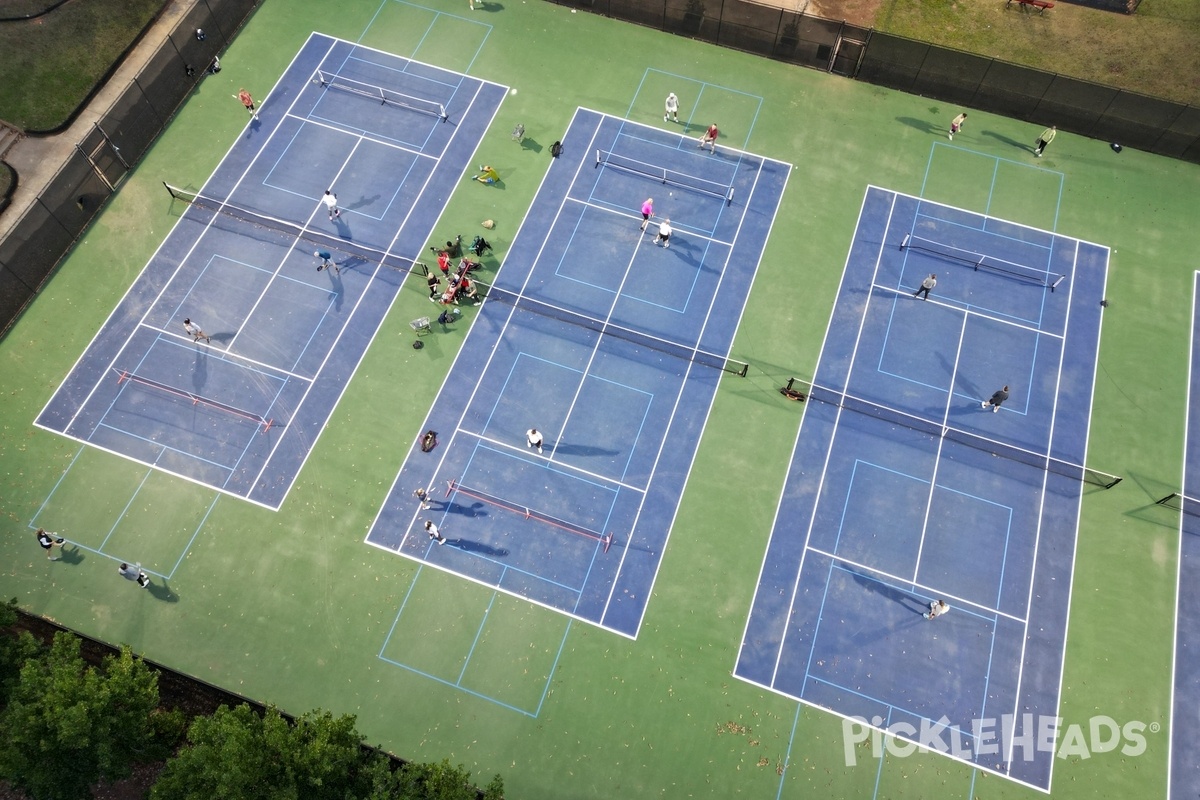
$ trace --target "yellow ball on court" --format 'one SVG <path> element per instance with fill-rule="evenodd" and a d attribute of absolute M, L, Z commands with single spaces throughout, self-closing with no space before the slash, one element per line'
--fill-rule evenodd
<path fill-rule="evenodd" d="M 513 95 L 516 95 L 518 91 L 516 88 L 512 88 L 510 93 Z"/>

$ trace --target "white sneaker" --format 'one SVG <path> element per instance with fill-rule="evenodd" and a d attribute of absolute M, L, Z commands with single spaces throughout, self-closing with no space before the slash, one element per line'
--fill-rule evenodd
<path fill-rule="evenodd" d="M 981 408 L 985 409 L 989 406 L 987 401 L 983 401 L 982 403 L 981 401 Z"/>
<path fill-rule="evenodd" d="M 993 413 L 994 413 L 998 412 L 999 408 L 998 404 L 997 406 L 993 406 L 992 409 Z"/>

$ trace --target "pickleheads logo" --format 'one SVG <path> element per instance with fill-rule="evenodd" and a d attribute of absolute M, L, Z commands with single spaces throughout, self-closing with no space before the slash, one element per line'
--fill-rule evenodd
<path fill-rule="evenodd" d="M 896 722 L 884 727 L 882 718 L 851 717 L 842 720 L 845 763 L 848 767 L 857 765 L 859 746 L 870 741 L 871 758 L 881 758 L 885 752 L 890 756 L 905 757 L 921 749 L 936 751 L 964 760 L 972 760 L 977 756 L 997 755 L 1010 762 L 1021 760 L 1031 761 L 1039 754 L 1050 753 L 1059 758 L 1076 757 L 1087 759 L 1093 755 L 1118 750 L 1127 757 L 1136 757 L 1145 752 L 1147 746 L 1146 733 L 1158 733 L 1160 725 L 1134 720 L 1121 724 L 1106 715 L 1092 716 L 1086 724 L 1074 723 L 1062 729 L 1062 718 L 1028 714 L 1019 718 L 1014 715 L 972 720 L 969 728 L 952 726 L 945 716 L 936 721 L 923 719 L 919 728 L 907 722 Z"/>

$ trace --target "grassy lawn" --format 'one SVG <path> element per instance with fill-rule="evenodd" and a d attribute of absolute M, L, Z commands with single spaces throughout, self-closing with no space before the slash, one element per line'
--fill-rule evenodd
<path fill-rule="evenodd" d="M 1195 45 L 1200 36 L 1200 3 L 1195 0 L 1144 0 L 1135 14 L 1125 15 L 1059 2 L 1044 14 L 1027 11 L 999 0 L 883 0 L 873 24 L 879 30 L 1099 83 L 1193 105 L 1200 103 L 1200 49 Z"/>
<path fill-rule="evenodd" d="M 0 62 L 0 118 L 26 131 L 48 131 L 62 126 L 122 54 L 164 5 L 164 0 L 88 0 L 84 2 L 70 2 L 37 19 L 0 23 L 0 51 L 6 55 Z M 36 12 L 47 3 L 17 2 L 2 5 L 3 16 L 18 16 Z"/>

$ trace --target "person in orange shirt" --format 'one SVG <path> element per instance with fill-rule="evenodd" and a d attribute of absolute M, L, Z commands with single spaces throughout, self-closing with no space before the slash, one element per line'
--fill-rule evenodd
<path fill-rule="evenodd" d="M 712 123 L 700 138 L 698 147 L 702 149 L 706 144 L 710 147 L 710 151 L 715 154 L 715 142 L 718 136 L 719 131 L 715 123 Z"/>
<path fill-rule="evenodd" d="M 255 103 L 250 93 L 245 88 L 240 88 L 237 97 L 239 100 L 254 119 L 258 119 Z"/>

